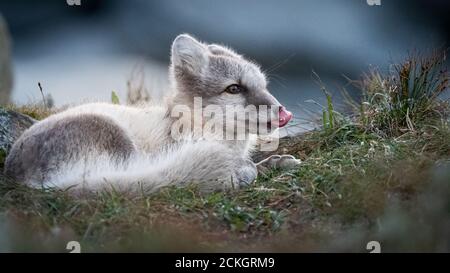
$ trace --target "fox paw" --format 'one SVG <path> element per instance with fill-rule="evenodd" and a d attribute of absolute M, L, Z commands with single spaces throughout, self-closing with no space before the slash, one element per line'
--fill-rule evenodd
<path fill-rule="evenodd" d="M 256 178 L 258 173 L 256 165 L 250 160 L 241 160 L 243 161 L 239 161 L 239 164 L 235 172 L 235 178 L 237 181 L 237 185 L 240 187 L 247 187 L 252 184 L 251 183 L 255 181 Z"/>
<path fill-rule="evenodd" d="M 271 169 L 274 169 L 289 170 L 297 168 L 301 164 L 301 160 L 295 158 L 294 156 L 290 155 L 273 155 L 269 157 L 256 164 L 259 173 L 264 173 Z"/>

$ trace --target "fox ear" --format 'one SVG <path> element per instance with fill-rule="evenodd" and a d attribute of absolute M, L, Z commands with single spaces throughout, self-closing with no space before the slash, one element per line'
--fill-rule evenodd
<path fill-rule="evenodd" d="M 242 56 L 238 54 L 231 49 L 225 46 L 215 44 L 211 44 L 207 46 L 209 47 L 208 48 L 212 54 L 217 55 L 223 55 L 232 57 L 241 58 Z"/>
<path fill-rule="evenodd" d="M 171 60 L 173 66 L 176 67 L 189 70 L 191 72 L 200 72 L 207 65 L 208 61 L 208 51 L 207 47 L 188 34 L 182 34 L 176 37 L 172 45 Z"/>

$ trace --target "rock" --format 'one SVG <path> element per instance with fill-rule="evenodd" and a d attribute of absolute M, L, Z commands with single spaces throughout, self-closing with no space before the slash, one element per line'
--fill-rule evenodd
<path fill-rule="evenodd" d="M 28 128 L 37 121 L 26 115 L 10 110 L 5 109 L 0 107 L 0 158 L 6 156 L 15 140 Z M 0 160 L 2 162 L 4 160 Z"/>
<path fill-rule="evenodd" d="M 3 105 L 9 103 L 12 86 L 13 79 L 12 75 L 11 62 L 11 52 L 10 48 L 11 44 L 9 32 L 6 23 L 0 13 L 0 104 Z"/>

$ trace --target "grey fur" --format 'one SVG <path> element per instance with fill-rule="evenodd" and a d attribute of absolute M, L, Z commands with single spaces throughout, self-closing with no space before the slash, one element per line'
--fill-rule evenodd
<path fill-rule="evenodd" d="M 47 120 L 29 128 L 14 144 L 5 162 L 5 175 L 19 181 L 45 181 L 50 178 L 47 176 L 67 162 L 75 162 L 84 160 L 91 150 L 100 153 L 106 153 L 118 161 L 125 161 L 135 150 L 133 142 L 123 129 L 116 125 L 112 120 L 107 117 L 93 114 L 83 114 L 58 120 Z"/>

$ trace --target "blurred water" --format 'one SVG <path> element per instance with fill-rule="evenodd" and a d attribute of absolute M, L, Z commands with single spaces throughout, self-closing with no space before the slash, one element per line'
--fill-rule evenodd
<path fill-rule="evenodd" d="M 111 92 L 115 91 L 125 101 L 127 86 L 127 81 L 131 79 L 134 71 L 143 69 L 145 73 L 145 85 L 159 98 L 167 85 L 166 65 L 132 55 L 119 54 L 114 52 L 113 39 L 103 35 L 101 29 L 83 29 L 66 27 L 53 36 L 46 40 L 45 44 L 40 45 L 38 56 L 31 57 L 27 56 L 16 56 L 15 61 L 15 89 L 13 100 L 19 103 L 31 102 L 42 99 L 37 84 L 41 81 L 45 94 L 51 94 L 57 106 L 88 101 L 101 101 L 110 100 Z"/>

